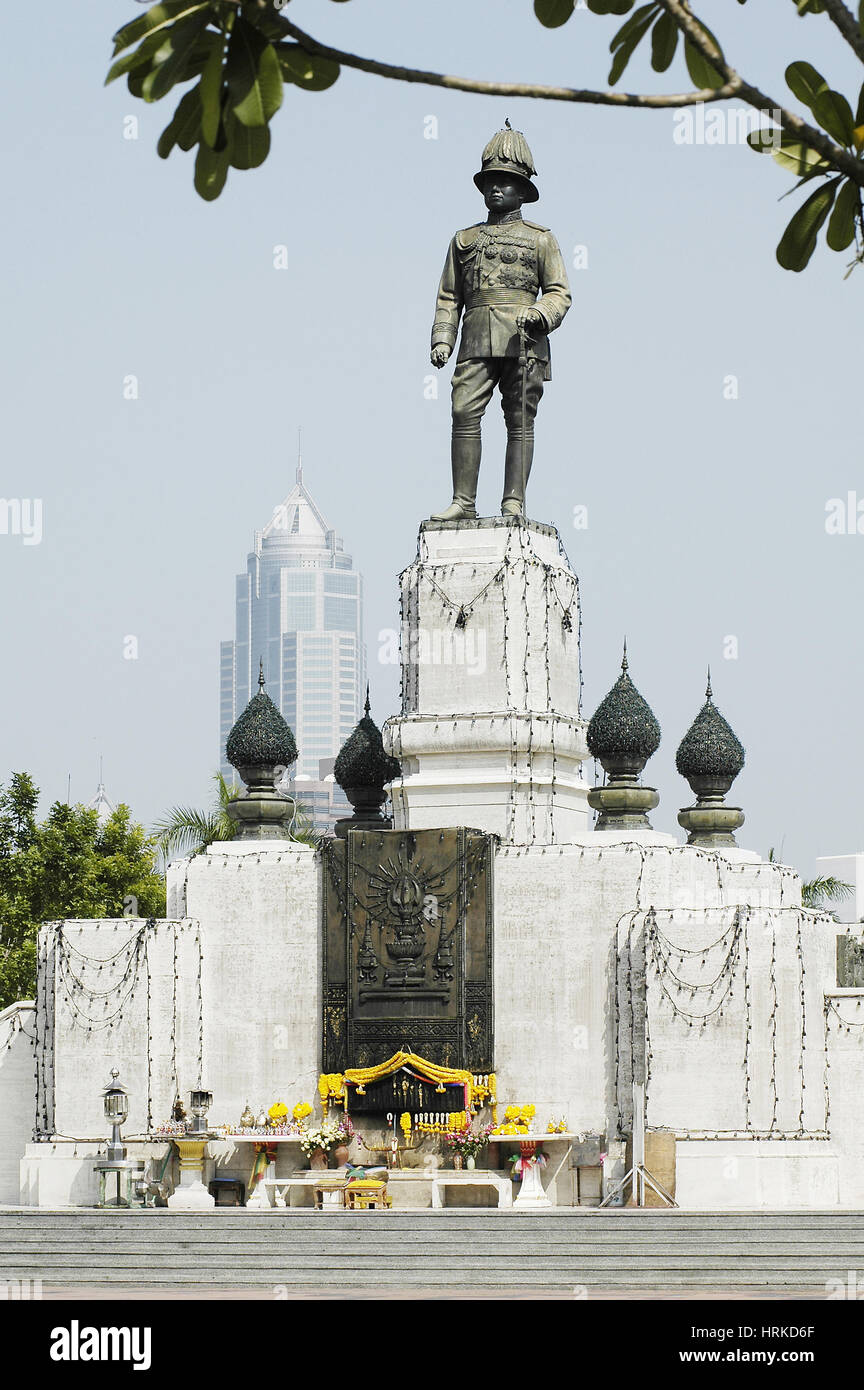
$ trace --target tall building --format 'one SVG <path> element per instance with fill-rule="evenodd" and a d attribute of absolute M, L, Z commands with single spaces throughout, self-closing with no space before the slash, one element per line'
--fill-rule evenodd
<path fill-rule="evenodd" d="M 225 757 L 225 744 L 231 727 L 257 689 L 259 661 L 263 661 L 267 692 L 295 733 L 299 758 L 292 772 L 292 790 L 312 814 L 317 829 L 330 828 L 337 817 L 350 813 L 350 806 L 332 779 L 333 758 L 361 716 L 366 677 L 362 577 L 304 485 L 302 463 L 298 458 L 295 486 L 264 528 L 256 533 L 245 573 L 236 579 L 235 639 L 221 643 L 220 762 L 226 778 L 235 775 Z"/>

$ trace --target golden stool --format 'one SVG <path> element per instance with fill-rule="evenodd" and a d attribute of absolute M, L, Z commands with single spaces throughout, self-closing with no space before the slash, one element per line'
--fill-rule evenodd
<path fill-rule="evenodd" d="M 367 1180 L 360 1180 L 348 1184 L 345 1190 L 348 1208 L 352 1210 L 362 1210 L 385 1209 L 392 1207 L 392 1197 L 388 1195 L 386 1182 Z"/>

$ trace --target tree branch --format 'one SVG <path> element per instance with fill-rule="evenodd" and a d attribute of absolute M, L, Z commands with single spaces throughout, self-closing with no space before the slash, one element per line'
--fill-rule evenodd
<path fill-rule="evenodd" d="M 687 7 L 687 0 L 658 0 L 665 10 L 672 15 L 679 27 L 702 55 L 712 63 L 725 79 L 725 88 L 734 87 L 733 94 L 765 115 L 777 120 L 782 128 L 793 134 L 804 144 L 816 150 L 840 172 L 844 174 L 860 187 L 864 187 L 864 163 L 833 142 L 823 131 L 809 125 L 794 113 L 783 107 L 775 100 L 747 82 L 726 62 L 716 45 L 709 37 Z"/>
<path fill-rule="evenodd" d="M 390 64 L 348 53 L 321 43 L 289 21 L 272 7 L 272 0 L 226 0 L 240 8 L 248 6 L 265 14 L 268 28 L 294 40 L 309 54 L 327 58 L 342 65 L 389 79 L 484 95 L 530 98 L 596 105 L 650 109 L 669 109 L 739 98 L 759 111 L 778 120 L 781 126 L 823 157 L 860 187 L 864 187 L 864 163 L 833 143 L 829 137 L 745 81 L 727 62 L 687 7 L 687 0 L 659 0 L 694 46 L 719 70 L 726 80 L 722 86 L 675 94 L 634 94 L 519 83 L 490 82 L 464 78 Z"/>
<path fill-rule="evenodd" d="M 445 89 L 494 96 L 532 98 L 587 104 L 654 109 L 664 109 L 727 100 L 735 94 L 735 88 L 728 85 L 718 89 L 709 88 L 674 94 L 635 94 L 551 86 L 541 84 L 496 82 L 465 78 L 391 64 L 349 53 L 321 43 L 279 14 L 268 14 L 268 25 L 277 25 L 282 34 L 293 39 L 309 54 L 327 58 L 342 65 L 375 75 L 399 81 L 440 87 Z M 229 0 L 242 6 L 243 0 Z"/>
<path fill-rule="evenodd" d="M 822 0 L 824 10 L 863 63 L 864 61 L 864 40 L 855 17 L 842 0 Z"/>

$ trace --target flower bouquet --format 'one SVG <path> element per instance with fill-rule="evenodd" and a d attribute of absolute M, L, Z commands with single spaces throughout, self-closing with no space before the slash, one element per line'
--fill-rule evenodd
<path fill-rule="evenodd" d="M 468 1166 L 473 1167 L 476 1156 L 487 1143 L 494 1126 L 488 1125 L 475 1130 L 469 1120 L 464 1126 L 447 1130 L 444 1135 L 445 1142 L 454 1157 L 454 1166 L 458 1169 L 462 1167 L 463 1160 L 468 1160 Z"/>
<path fill-rule="evenodd" d="M 300 1146 L 304 1154 L 309 1158 L 311 1167 L 326 1167 L 328 1153 L 338 1142 L 342 1126 L 339 1121 L 324 1119 L 321 1124 L 306 1129 L 300 1140 Z"/>

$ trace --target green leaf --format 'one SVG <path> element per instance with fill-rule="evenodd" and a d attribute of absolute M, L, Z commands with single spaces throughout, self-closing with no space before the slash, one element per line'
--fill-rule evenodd
<path fill-rule="evenodd" d="M 230 163 L 233 167 L 242 170 L 258 167 L 265 161 L 270 150 L 271 138 L 269 126 L 257 127 L 247 127 L 237 120 L 233 113 L 229 113 L 226 123 L 227 131 L 227 150 Z"/>
<path fill-rule="evenodd" d="M 819 231 L 833 205 L 838 185 L 842 180 L 838 177 L 820 188 L 806 199 L 789 222 L 776 249 L 776 259 L 784 269 L 799 272 L 806 267 L 815 249 Z"/>
<path fill-rule="evenodd" d="M 642 22 L 645 16 L 652 16 L 660 7 L 655 3 L 648 3 L 639 7 L 616 33 L 609 44 L 610 51 L 614 53 L 630 36 L 636 30 L 642 27 Z"/>
<path fill-rule="evenodd" d="M 259 31 L 238 16 L 231 34 L 225 70 L 230 104 L 241 123 L 252 127 L 266 125 L 281 105 L 283 97 L 283 81 L 281 68 L 274 48 Z"/>
<path fill-rule="evenodd" d="M 175 25 L 165 43 L 154 56 L 156 65 L 147 76 L 143 84 L 142 93 L 145 101 L 154 102 L 159 100 L 179 81 L 184 80 L 184 73 L 190 57 L 201 34 L 201 30 L 207 22 L 207 14 L 200 14 Z"/>
<path fill-rule="evenodd" d="M 819 125 L 841 144 L 851 147 L 854 137 L 854 123 L 851 108 L 845 96 L 833 90 L 826 90 L 815 97 L 811 107 L 813 114 Z"/>
<path fill-rule="evenodd" d="M 673 16 L 665 11 L 652 29 L 652 67 L 655 71 L 662 72 L 666 71 L 673 61 L 677 47 L 679 31 Z M 739 1 L 744 4 L 744 0 Z"/>
<path fill-rule="evenodd" d="M 122 27 L 114 36 L 114 56 L 146 35 L 165 28 L 180 18 L 198 11 L 210 10 L 209 0 L 197 3 L 190 4 L 188 0 L 164 0 L 164 3 L 154 5 L 144 15 Z"/>
<path fill-rule="evenodd" d="M 614 14 L 619 15 L 628 13 L 636 0 L 587 0 L 588 9 L 595 14 L 602 15 Z"/>
<path fill-rule="evenodd" d="M 852 180 L 846 179 L 840 190 L 828 224 L 826 235 L 827 244 L 833 251 L 843 251 L 854 240 L 856 217 L 859 206 L 859 188 Z"/>
<path fill-rule="evenodd" d="M 211 149 L 203 140 L 199 145 L 195 168 L 194 185 L 196 190 L 205 201 L 213 201 L 218 198 L 225 185 L 229 166 L 229 158 L 228 149 L 218 152 Z"/>
<path fill-rule="evenodd" d="M 167 158 L 176 144 L 181 150 L 188 151 L 198 142 L 201 125 L 201 103 L 199 85 L 183 95 L 178 105 L 173 118 L 162 134 L 157 144 L 157 153 L 163 159 Z"/>
<path fill-rule="evenodd" d="M 856 110 L 855 121 L 856 127 L 864 123 L 864 83 L 862 83 L 858 98 Z M 864 6 L 864 0 L 862 0 L 862 6 Z"/>
<path fill-rule="evenodd" d="M 789 142 L 773 152 L 774 161 L 782 168 L 800 177 L 808 178 L 817 173 L 828 172 L 834 167 L 823 159 L 819 153 L 804 145 L 796 142 Z"/>
<path fill-rule="evenodd" d="M 165 41 L 163 33 L 157 33 L 149 36 L 142 41 L 138 48 L 118 59 L 111 67 L 106 76 L 104 85 L 108 85 L 125 73 L 129 73 L 152 64 L 153 58 Z"/>
<path fill-rule="evenodd" d="M 287 43 L 277 45 L 276 50 L 283 78 L 306 90 L 315 91 L 324 90 L 332 85 L 340 75 L 340 65 L 333 60 L 308 53 L 295 43 Z"/>
<path fill-rule="evenodd" d="M 615 54 L 608 77 L 610 86 L 614 86 L 625 69 L 633 53 L 653 22 L 655 6 L 651 4 L 640 7 L 612 40 L 613 50 Z M 628 30 L 626 37 L 621 41 L 621 32 Z"/>
<path fill-rule="evenodd" d="M 200 98 L 202 111 L 201 122 L 202 137 L 212 149 L 216 146 L 222 114 L 221 100 L 223 80 L 224 43 L 220 35 L 220 41 L 213 47 L 202 74 L 200 84 Z"/>
<path fill-rule="evenodd" d="M 725 80 L 717 68 L 695 46 L 690 39 L 685 37 L 684 48 L 684 54 L 688 72 L 695 87 L 699 89 L 710 88 L 714 89 L 723 86 Z M 700 26 L 717 47 L 718 51 L 722 52 L 720 44 L 704 23 L 700 20 Z"/>
<path fill-rule="evenodd" d="M 808 107 L 812 109 L 812 103 L 814 99 L 820 92 L 828 89 L 828 83 L 816 69 L 809 63 L 803 60 L 794 62 L 787 67 L 785 73 L 786 82 L 793 94 Z"/>
<path fill-rule="evenodd" d="M 829 171 L 832 167 L 819 152 L 797 140 L 786 132 L 779 132 L 775 127 L 773 131 L 769 129 L 753 130 L 747 137 L 747 144 L 757 152 L 771 154 L 779 166 L 799 176 L 808 177 L 817 172 Z"/>
<path fill-rule="evenodd" d="M 534 10 L 536 17 L 544 27 L 556 28 L 566 23 L 574 12 L 575 0 L 534 0 Z"/>

